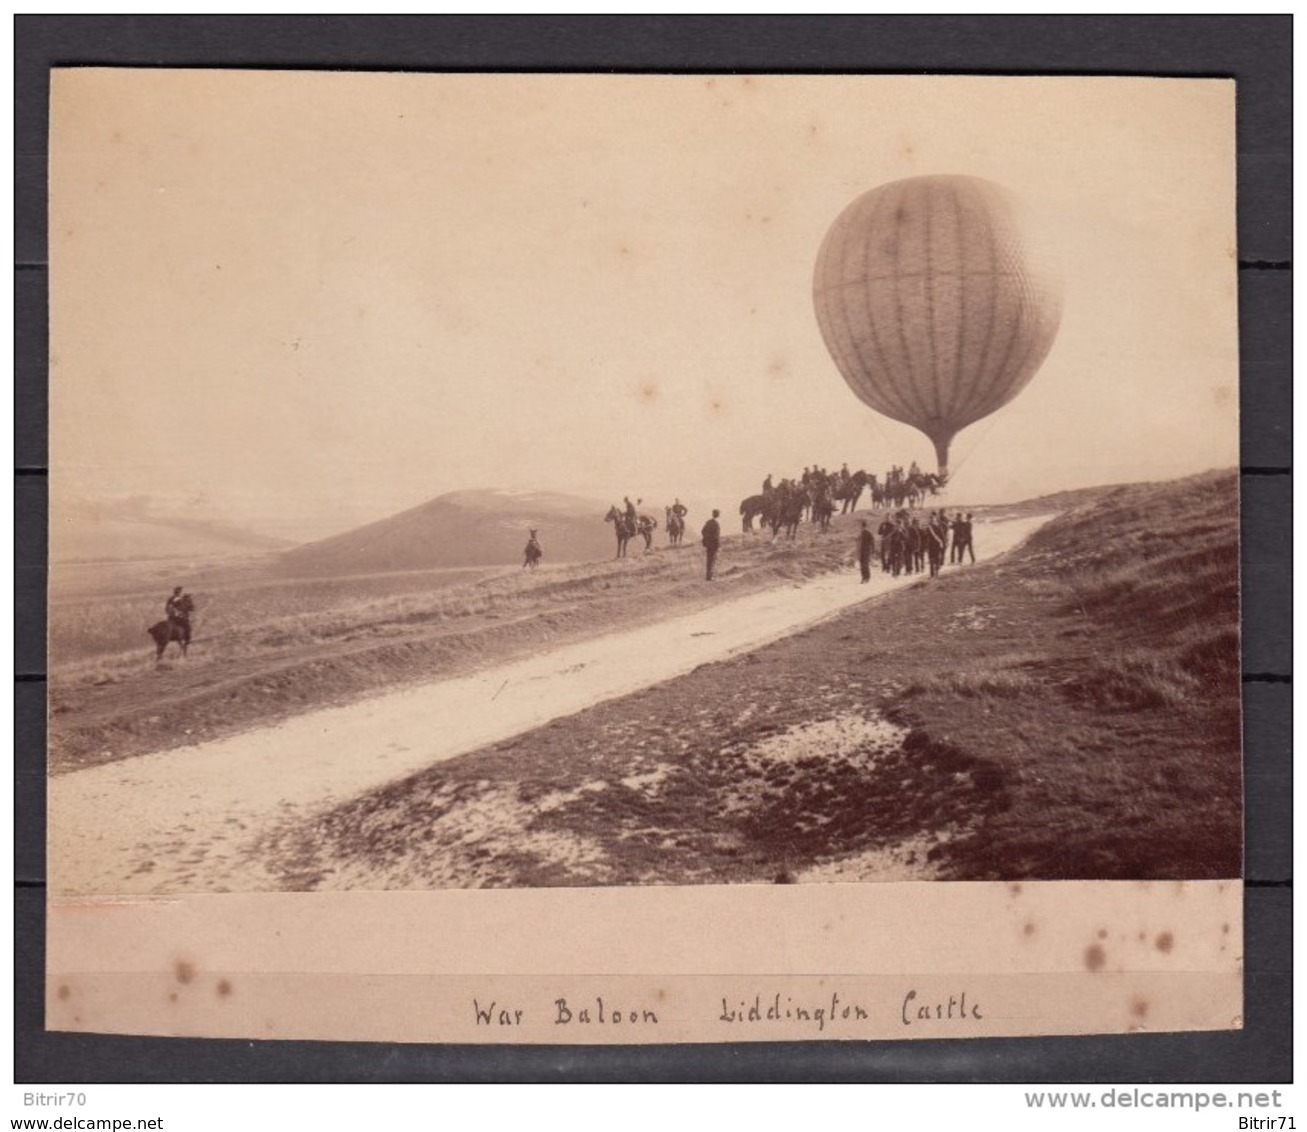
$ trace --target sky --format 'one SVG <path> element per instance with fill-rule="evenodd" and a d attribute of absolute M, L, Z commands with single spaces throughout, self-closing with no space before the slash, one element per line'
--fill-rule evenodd
<path fill-rule="evenodd" d="M 141 496 L 300 540 L 328 535 L 459 489 L 555 490 L 603 500 L 687 501 L 733 514 L 741 497 L 813 463 L 881 471 L 891 464 L 934 466 L 930 441 L 859 402 L 827 353 L 812 308 L 813 265 L 824 234 L 848 202 L 877 185 L 920 174 L 959 173 L 991 179 L 1019 195 L 1053 237 L 1065 285 L 1062 324 L 1044 365 L 1018 398 L 956 438 L 950 495 L 970 503 L 1009 501 L 1076 486 L 1174 477 L 1238 463 L 1233 83 L 1219 80 L 958 77 L 457 75 L 77 69 L 54 74 L 51 111 L 51 529 L 72 502 Z"/>

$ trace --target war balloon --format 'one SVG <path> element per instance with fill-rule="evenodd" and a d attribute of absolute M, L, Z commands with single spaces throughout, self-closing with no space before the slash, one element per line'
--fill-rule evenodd
<path fill-rule="evenodd" d="M 947 476 L 950 443 L 959 431 L 1007 404 L 1027 385 L 1047 356 L 1059 327 L 1062 306 L 1060 276 L 1027 211 L 1013 194 L 995 183 L 968 175 L 931 175 L 887 183 L 858 197 L 834 221 L 817 254 L 813 298 L 820 330 L 837 367 L 860 400 L 878 412 L 919 429 L 934 443 L 940 477 Z"/>

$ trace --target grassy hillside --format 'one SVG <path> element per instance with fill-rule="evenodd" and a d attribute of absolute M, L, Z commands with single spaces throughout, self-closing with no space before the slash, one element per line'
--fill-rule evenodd
<path fill-rule="evenodd" d="M 576 639 L 639 624 L 828 571 L 848 561 L 849 539 L 806 531 L 796 544 L 735 536 L 727 539 L 717 586 L 704 586 L 702 551 L 691 545 L 578 564 L 550 564 L 532 573 L 516 567 L 379 573 L 336 578 L 272 580 L 261 565 L 242 571 L 220 569 L 181 578 L 196 595 L 195 641 L 185 661 L 172 652 L 159 667 L 145 626 L 159 618 L 168 589 L 125 580 L 103 594 L 59 600 L 50 606 L 50 768 L 70 770 L 267 725 L 292 715 L 543 651 Z"/>
<path fill-rule="evenodd" d="M 1238 876 L 1241 864 L 1241 732 L 1238 616 L 1237 476 L 1228 472 L 1173 484 L 1129 487 L 1056 520 L 1037 533 L 1013 567 L 996 571 L 1008 590 L 994 589 L 971 635 L 986 639 L 967 665 L 919 673 L 886 704 L 892 717 L 992 767 L 994 790 L 984 821 L 942 850 L 952 870 L 967 877 L 1115 877 Z"/>
<path fill-rule="evenodd" d="M 391 887 L 803 881 L 931 876 L 948 879 L 1171 879 L 1238 876 L 1242 861 L 1237 575 L 1237 476 L 1232 472 L 1095 493 L 1000 563 L 957 569 L 784 641 L 444 764 L 340 806 L 307 826 L 289 825 L 264 845 L 293 888 L 325 883 Z"/>
<path fill-rule="evenodd" d="M 109 563 L 169 559 L 198 562 L 223 556 L 239 556 L 264 551 L 284 549 L 290 544 L 222 521 L 155 510 L 149 500 L 134 499 L 103 504 L 70 503 L 52 513 L 50 523 L 50 559 L 57 563 Z"/>
<path fill-rule="evenodd" d="M 337 576 L 361 573 L 495 565 L 520 565 L 529 529 L 538 529 L 547 563 L 601 559 L 612 553 L 615 541 L 612 528 L 602 521 L 606 508 L 599 503 L 550 493 L 521 494 L 493 491 L 466 491 L 443 495 L 424 504 L 351 531 L 290 550 L 282 558 L 285 573 L 298 576 Z"/>

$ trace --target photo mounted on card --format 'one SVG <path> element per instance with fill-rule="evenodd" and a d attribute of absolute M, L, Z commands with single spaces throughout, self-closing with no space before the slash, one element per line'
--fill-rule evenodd
<path fill-rule="evenodd" d="M 1234 84 L 1223 79 L 348 73 L 86 68 L 53 72 L 50 114 L 50 519 L 47 1024 L 52 1030 L 277 1039 L 616 1044 L 969 1037 L 1237 1029 L 1243 1008 Z"/>

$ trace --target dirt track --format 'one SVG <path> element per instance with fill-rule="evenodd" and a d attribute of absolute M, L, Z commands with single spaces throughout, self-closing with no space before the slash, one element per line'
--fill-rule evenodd
<path fill-rule="evenodd" d="M 855 573 L 843 572 L 734 599 L 653 625 L 615 631 L 526 660 L 344 706 L 301 715 L 275 727 L 61 775 L 50 779 L 49 883 L 52 893 L 105 895 L 271 889 L 282 885 L 251 848 L 273 826 L 308 820 L 321 809 L 431 765 L 733 655 L 749 651 L 862 602 L 921 580 L 920 575 L 894 579 L 876 572 L 869 586 L 859 586 Z M 991 558 L 1013 547 L 1043 520 L 1025 519 L 987 525 L 977 541 Z"/>

